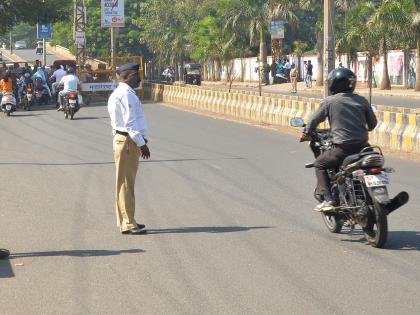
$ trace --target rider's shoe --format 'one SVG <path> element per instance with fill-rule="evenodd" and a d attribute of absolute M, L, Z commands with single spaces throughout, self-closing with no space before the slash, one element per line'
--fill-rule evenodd
<path fill-rule="evenodd" d="M 334 209 L 336 205 L 334 201 L 323 201 L 323 202 L 317 205 L 314 209 L 314 211 L 321 212 L 326 212 L 334 210 Z"/>
<path fill-rule="evenodd" d="M 57 111 L 63 111 L 64 107 L 63 109 L 63 106 L 59 106 L 61 107 L 58 107 Z"/>

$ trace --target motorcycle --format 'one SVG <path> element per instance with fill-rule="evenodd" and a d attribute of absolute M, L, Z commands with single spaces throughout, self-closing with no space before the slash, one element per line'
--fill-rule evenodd
<path fill-rule="evenodd" d="M 395 172 L 394 168 L 384 167 L 384 159 L 382 151 L 378 146 L 370 146 L 362 149 L 360 153 L 347 156 L 339 167 L 334 170 L 328 170 L 328 174 L 331 184 L 331 193 L 337 205 L 333 210 L 321 213 L 324 222 L 328 230 L 333 233 L 340 233 L 343 227 L 354 229 L 356 225 L 360 225 L 367 240 L 373 247 L 382 248 L 386 243 L 388 231 L 388 215 L 408 202 L 409 196 L 407 192 L 401 192 L 390 200 L 387 187 L 391 183 L 387 174 Z M 316 159 L 322 152 L 330 149 L 333 145 L 329 129 L 317 129 L 309 135 L 310 141 L 310 147 Z M 295 117 L 291 121 L 291 127 L 306 127 L 302 118 Z M 315 189 L 314 196 L 318 202 L 323 202 L 323 196 L 318 194 Z M 314 168 L 314 163 L 305 164 L 305 168 Z"/>
<path fill-rule="evenodd" d="M 10 116 L 12 112 L 16 111 L 16 100 L 14 95 L 12 94 L 14 93 L 7 93 L 5 94 L 4 94 L 1 100 L 1 108 L 4 113 L 8 116 Z"/>
<path fill-rule="evenodd" d="M 63 106 L 63 110 L 65 118 L 66 120 L 70 115 L 70 119 L 73 120 L 74 118 L 75 113 L 80 109 L 79 99 L 80 97 L 77 92 L 70 92 L 64 97 Z"/>
<path fill-rule="evenodd" d="M 29 111 L 34 102 L 33 95 L 33 91 L 32 87 L 26 87 L 23 93 L 23 109 Z"/>
<path fill-rule="evenodd" d="M 42 83 L 40 79 L 36 78 L 35 78 L 34 82 L 34 86 L 35 94 L 34 92 L 35 100 L 35 101 L 37 105 L 41 105 L 43 104 L 47 105 L 49 101 L 49 95 L 47 89 L 42 86 Z"/>

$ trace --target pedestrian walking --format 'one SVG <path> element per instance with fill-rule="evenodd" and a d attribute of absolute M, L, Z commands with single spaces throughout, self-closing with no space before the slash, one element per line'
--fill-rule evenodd
<path fill-rule="evenodd" d="M 291 93 L 297 93 L 297 72 L 296 65 L 293 63 L 291 66 L 290 76 L 292 87 Z"/>
<path fill-rule="evenodd" d="M 312 88 L 312 80 L 313 70 L 313 66 L 310 59 L 309 61 L 308 59 L 307 68 L 307 86 L 308 88 Z"/>
<path fill-rule="evenodd" d="M 145 136 L 148 128 L 146 119 L 142 105 L 134 90 L 140 85 L 139 65 L 135 63 L 123 64 L 116 73 L 120 76 L 120 82 L 118 86 L 108 99 L 108 110 L 111 120 L 111 124 L 113 131 L 113 148 L 116 170 L 116 205 L 117 223 L 122 234 L 146 234 L 145 224 L 138 224 L 134 218 L 135 212 L 135 194 L 134 189 L 136 176 L 138 168 L 140 155 L 144 159 L 150 159 L 150 153 Z"/>

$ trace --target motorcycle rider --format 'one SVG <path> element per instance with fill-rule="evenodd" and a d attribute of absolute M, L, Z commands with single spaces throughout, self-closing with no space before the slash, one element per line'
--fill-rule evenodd
<path fill-rule="evenodd" d="M 354 93 L 356 85 L 356 78 L 354 73 L 350 69 L 344 68 L 337 68 L 329 73 L 328 78 L 329 91 L 333 94 L 323 100 L 320 107 L 312 116 L 309 122 L 306 126 L 300 140 L 301 142 L 310 140 L 310 133 L 316 129 L 319 124 L 328 118 L 331 129 L 331 134 L 333 145 L 331 149 L 325 151 L 317 157 L 314 163 L 317 180 L 316 194 L 323 196 L 324 201 L 313 209 L 316 211 L 332 211 L 336 205 L 331 194 L 330 187 L 330 181 L 327 170 L 330 169 L 335 169 L 342 163 L 346 156 L 358 153 L 364 148 L 368 146 L 368 132 L 374 129 L 377 124 L 377 119 L 368 101 L 363 97 Z"/>
<path fill-rule="evenodd" d="M 58 86 L 59 86 L 61 79 L 66 75 L 66 71 L 63 69 L 61 65 L 57 65 L 56 68 L 56 69 L 50 78 L 51 82 L 54 80 L 54 83 L 52 83 L 52 91 L 53 95 L 56 95 Z"/>
<path fill-rule="evenodd" d="M 2 97 L 4 94 L 9 93 L 13 94 L 16 89 L 16 83 L 12 78 L 12 72 L 9 70 L 7 70 L 3 79 L 1 80 L 0 81 L 0 102 Z"/>
<path fill-rule="evenodd" d="M 47 83 L 47 81 L 44 70 L 40 67 L 38 67 L 35 73 L 32 77 L 32 80 L 35 82 L 37 79 L 41 81 L 41 84 L 44 89 L 47 90 L 49 97 L 51 97 L 51 91 Z"/>
<path fill-rule="evenodd" d="M 63 109 L 63 99 L 67 94 L 71 92 L 75 92 L 77 93 L 80 87 L 80 82 L 78 78 L 75 74 L 75 69 L 71 67 L 70 66 L 67 70 L 67 75 L 66 75 L 62 78 L 60 82 L 60 86 L 63 86 L 63 90 L 59 92 L 59 96 L 58 99 L 60 106 L 57 110 L 58 111 L 64 110 Z"/>
<path fill-rule="evenodd" d="M 18 102 L 20 105 L 23 101 L 22 97 L 23 95 L 23 91 L 28 87 L 32 87 L 33 89 L 33 82 L 31 78 L 31 76 L 29 72 L 25 71 L 19 79 L 17 83 L 18 85 Z"/>

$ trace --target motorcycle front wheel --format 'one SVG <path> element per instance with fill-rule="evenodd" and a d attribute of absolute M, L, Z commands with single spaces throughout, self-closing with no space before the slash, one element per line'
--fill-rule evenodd
<path fill-rule="evenodd" d="M 381 205 L 374 201 L 373 206 L 373 212 L 368 219 L 368 225 L 362 229 L 368 242 L 374 247 L 378 248 L 382 248 L 385 244 L 387 240 L 388 229 L 387 216 L 385 210 L 381 206 Z"/>
<path fill-rule="evenodd" d="M 332 233 L 340 233 L 342 229 L 343 224 L 342 223 L 340 220 L 335 214 L 321 213 L 324 223 L 329 231 Z"/>

